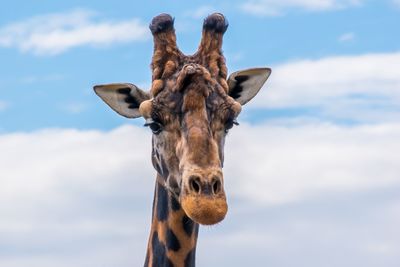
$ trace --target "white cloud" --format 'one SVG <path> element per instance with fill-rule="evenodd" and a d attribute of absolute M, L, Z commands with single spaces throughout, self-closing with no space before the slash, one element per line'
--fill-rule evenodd
<path fill-rule="evenodd" d="M 113 189 L 111 185 L 118 186 L 118 182 L 114 179 L 110 179 L 110 173 L 129 176 L 127 172 L 133 172 L 137 166 L 136 174 L 147 177 L 153 173 L 141 167 L 147 165 L 147 158 L 142 156 L 151 144 L 145 140 L 150 141 L 150 137 L 141 128 L 123 127 L 109 133 L 104 133 L 96 131 L 56 130 L 47 130 L 31 133 L 21 133 L 2 135 L 0 139 L 1 155 L 2 182 L 7 184 L 0 188 L 0 198 L 14 195 L 17 191 L 23 196 L 28 196 L 44 193 L 50 193 L 57 188 L 63 191 L 63 186 L 81 186 L 98 193 L 105 194 Z M 141 141 L 136 143 L 132 136 L 137 137 Z M 18 168 L 21 163 L 25 168 Z M 132 147 L 132 152 L 126 147 Z M 15 149 L 19 147 L 23 150 Z M 145 180 L 140 182 L 145 184 Z"/>
<path fill-rule="evenodd" d="M 324 116 L 331 116 L 340 118 L 353 119 L 359 121 L 398 121 L 400 113 L 400 53 L 389 53 L 385 54 L 369 54 L 357 56 L 345 56 L 329 57 L 316 60 L 302 60 L 272 67 L 273 71 L 270 79 L 252 103 L 250 107 L 283 108 L 315 108 Z"/>
<path fill-rule="evenodd" d="M 241 9 L 245 12 L 250 14 L 262 16 L 275 16 L 284 14 L 291 10 L 302 10 L 315 12 L 320 11 L 334 10 L 339 9 L 351 7 L 360 5 L 362 2 L 362 0 L 250 0 L 241 5 Z"/>
<path fill-rule="evenodd" d="M 149 220 L 154 180 L 154 176 L 148 156 L 150 149 L 150 136 L 148 132 L 138 127 L 123 127 L 108 133 L 104 133 L 97 131 L 55 130 L 47 130 L 31 133 L 19 133 L 0 135 L 0 230 L 1 236 L 0 247 L 7 248 L 0 253 L 0 266 L 26 266 L 27 262 L 32 266 L 98 266 L 102 264 L 124 267 L 127 262 L 142 262 L 142 256 L 131 251 L 145 251 L 147 233 L 144 229 Z M 103 255 L 100 263 L 98 253 Z"/>
<path fill-rule="evenodd" d="M 400 170 L 400 161 L 396 155 L 396 151 L 400 148 L 396 140 L 400 137 L 400 124 L 394 124 L 366 126 L 342 127 L 326 124 L 288 126 L 254 126 L 242 125 L 233 132 L 227 142 L 226 163 L 228 179 L 235 177 L 231 181 L 234 194 L 253 199 L 255 203 L 261 203 L 272 205 L 291 202 L 331 192 L 369 190 L 375 188 L 391 186 L 395 184 L 400 185 L 400 178 L 398 174 Z"/>
<path fill-rule="evenodd" d="M 121 21 L 115 21 L 97 20 L 94 12 L 86 10 L 77 10 L 65 13 L 60 13 L 36 16 L 25 20 L 4 26 L 0 28 L 0 46 L 7 47 L 16 47 L 23 52 L 29 52 L 40 55 L 55 55 L 66 51 L 72 48 L 85 45 L 100 46 L 126 42 L 146 40 L 149 36 L 147 26 L 137 19 L 133 19 Z"/>
<path fill-rule="evenodd" d="M 399 236 L 389 232 L 399 224 L 398 207 L 399 199 L 392 196 L 389 191 L 400 186 L 400 163 L 398 158 L 400 131 L 400 124 L 389 124 L 342 127 L 326 124 L 312 124 L 292 126 L 262 125 L 254 126 L 243 124 L 229 133 L 225 153 L 225 184 L 230 206 L 228 219 L 215 228 L 201 228 L 198 260 L 205 266 L 214 265 L 207 258 L 215 259 L 219 266 L 243 266 L 245 260 L 256 263 L 268 252 L 273 260 L 287 253 L 317 251 L 319 255 L 332 257 L 332 251 L 354 253 L 351 259 L 357 259 L 363 267 L 373 259 L 381 261 L 395 258 L 399 251 Z M 151 137 L 148 129 L 134 126 L 124 126 L 109 132 L 62 129 L 44 130 L 31 133 L 14 133 L 0 135 L 0 247 L 7 248 L 0 256 L 0 266 L 25 267 L 28 261 L 31 266 L 118 266 L 139 265 L 143 263 L 148 232 L 155 173 L 150 162 Z M 308 257 L 302 264 L 297 264 L 301 259 L 295 258 L 284 266 L 321 266 L 317 259 L 311 264 Z M 366 197 L 354 202 L 355 197 L 372 192 L 376 198 Z M 361 227 L 358 223 L 363 217 L 372 215 L 373 219 L 367 218 Z M 357 266 L 351 261 L 334 266 Z M 365 236 L 365 232 L 379 233 L 379 236 Z M 257 244 L 255 251 L 250 244 Z M 382 190 L 388 192 L 378 196 Z M 307 246 L 296 246 L 305 242 Z M 359 255 L 362 250 L 367 256 Z"/>
<path fill-rule="evenodd" d="M 350 32 L 346 33 L 345 33 L 340 36 L 339 35 L 338 41 L 341 42 L 347 42 L 351 41 L 355 39 L 355 37 L 354 33 Z"/>

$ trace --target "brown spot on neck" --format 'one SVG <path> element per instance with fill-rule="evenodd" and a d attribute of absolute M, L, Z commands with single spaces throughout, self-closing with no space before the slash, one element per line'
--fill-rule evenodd
<path fill-rule="evenodd" d="M 171 193 L 165 189 L 165 187 L 158 182 L 156 182 L 153 210 L 153 215 L 150 235 L 148 245 L 145 266 L 194 266 L 194 261 L 199 225 L 188 218 L 179 203 Z M 163 214 L 163 211 L 167 211 L 167 216 L 161 215 L 160 221 L 160 214 Z M 163 198 L 163 201 L 160 201 L 159 197 Z M 167 194 L 165 199 L 164 191 Z"/>

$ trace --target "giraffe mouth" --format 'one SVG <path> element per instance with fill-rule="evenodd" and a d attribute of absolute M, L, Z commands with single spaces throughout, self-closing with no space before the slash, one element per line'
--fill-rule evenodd
<path fill-rule="evenodd" d="M 189 195 L 187 196 L 183 196 L 181 200 L 181 204 L 183 209 L 189 218 L 198 223 L 204 225 L 212 225 L 217 223 L 221 221 L 225 218 L 228 208 L 225 196 L 211 197 L 207 196 L 193 195 Z"/>

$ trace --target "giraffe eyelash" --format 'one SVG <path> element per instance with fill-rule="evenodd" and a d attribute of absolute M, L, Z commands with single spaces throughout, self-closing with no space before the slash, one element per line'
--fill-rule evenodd
<path fill-rule="evenodd" d="M 236 119 L 228 119 L 225 124 L 225 133 L 229 133 L 227 132 L 232 128 L 233 128 L 234 125 L 238 126 L 239 124 Z"/>
<path fill-rule="evenodd" d="M 163 130 L 163 126 L 160 122 L 156 121 L 151 118 L 150 118 L 148 119 L 147 119 L 144 125 L 145 127 L 149 127 L 153 133 L 154 134 L 159 134 Z"/>

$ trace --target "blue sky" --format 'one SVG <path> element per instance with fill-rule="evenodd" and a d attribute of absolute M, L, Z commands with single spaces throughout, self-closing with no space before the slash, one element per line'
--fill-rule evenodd
<path fill-rule="evenodd" d="M 142 119 L 128 120 L 111 111 L 93 92 L 92 85 L 115 82 L 131 82 L 147 90 L 151 81 L 149 66 L 153 49 L 148 24 L 155 15 L 165 12 L 174 15 L 179 48 L 187 54 L 194 53 L 199 43 L 203 18 L 215 11 L 223 13 L 230 23 L 223 45 L 229 72 L 256 66 L 267 66 L 273 69 L 272 75 L 257 97 L 245 107 L 239 119 L 240 125 L 230 132 L 226 145 L 224 174 L 230 209 L 226 220 L 215 227 L 201 229 L 198 247 L 198 266 L 395 266 L 400 265 L 400 195 L 400 161 L 398 156 L 400 133 L 400 0 L 255 0 L 233 1 L 152 1 L 145 5 L 140 1 L 41 1 L 33 4 L 20 1 L 4 2 L 0 13 L 0 197 L 0 266 L 16 267 L 37 266 L 139 266 L 143 263 L 148 233 L 155 172 L 150 163 L 150 132 L 142 126 Z"/>
<path fill-rule="evenodd" d="M 228 17 L 230 26 L 225 38 L 224 49 L 230 71 L 255 66 L 275 66 L 292 61 L 306 59 L 316 60 L 325 57 L 379 53 L 392 53 L 397 51 L 400 40 L 397 27 L 399 20 L 399 8 L 394 1 L 314 1 L 333 5 L 320 10 L 312 6 L 312 1 L 299 1 L 299 5 L 276 5 L 277 14 L 271 16 L 253 13 L 243 8 L 243 2 L 203 2 L 193 3 L 156 1 L 150 5 L 141 5 L 133 1 L 88 1 L 84 4 L 73 1 L 63 2 L 43 1 L 39 4 L 26 6 L 24 2 L 7 3 L 1 14 L 0 23 L 1 32 L 0 53 L 3 63 L 0 68 L 0 99 L 3 107 L 0 113 L 1 132 L 36 130 L 45 127 L 75 127 L 85 129 L 109 129 L 126 122 L 103 107 L 99 100 L 93 97 L 92 86 L 98 83 L 128 81 L 147 87 L 150 82 L 149 64 L 152 50 L 152 39 L 146 27 L 153 16 L 162 12 L 168 12 L 175 16 L 179 47 L 189 55 L 196 50 L 200 36 L 202 18 L 212 11 L 221 11 Z M 71 38 L 79 38 L 79 31 L 84 25 L 98 27 L 107 23 L 112 31 L 132 20 L 137 20 L 137 30 L 146 31 L 135 38 L 128 36 L 118 38 L 119 33 L 101 39 L 92 38 L 63 47 L 55 52 L 56 43 L 46 46 L 46 41 L 34 43 L 34 35 L 40 33 L 47 34 L 62 31 Z M 311 107 L 287 106 L 281 109 L 270 112 L 256 112 L 249 117 L 253 120 L 262 120 L 264 115 L 269 118 L 271 113 L 280 116 L 301 113 Z M 7 29 L 18 24 L 25 30 L 20 36 Z M 64 22 L 46 29 L 43 24 L 55 23 L 56 17 L 64 17 Z M 271 1 L 257 1 L 268 9 Z M 85 21 L 81 24 L 73 22 L 75 16 Z M 4 43 L 11 38 L 11 44 Z M 27 40 L 31 40 L 32 44 L 26 44 Z"/>

